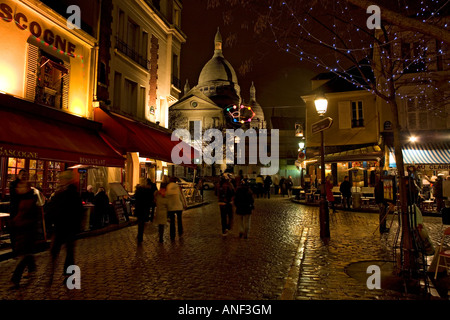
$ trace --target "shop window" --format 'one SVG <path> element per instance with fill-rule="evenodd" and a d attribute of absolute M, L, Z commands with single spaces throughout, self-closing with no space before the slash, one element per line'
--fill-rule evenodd
<path fill-rule="evenodd" d="M 26 167 L 25 159 L 17 158 L 8 158 L 7 180 L 8 184 L 16 179 L 18 174 L 21 169 L 25 169 Z"/>
<path fill-rule="evenodd" d="M 45 162 L 42 160 L 30 160 L 29 169 L 29 178 L 30 184 L 34 187 L 42 189 L 44 188 L 44 176 Z"/>
<path fill-rule="evenodd" d="M 352 101 L 352 128 L 363 127 L 364 127 L 363 110 L 363 105 L 362 101 Z"/>
<path fill-rule="evenodd" d="M 41 50 L 39 60 L 38 58 L 36 87 L 35 94 L 35 102 L 41 104 L 59 109 L 66 108 L 68 107 L 68 74 L 69 76 L 68 64 L 48 54 Z"/>
<path fill-rule="evenodd" d="M 49 194 L 56 190 L 58 185 L 58 182 L 59 174 L 62 170 L 62 163 L 53 161 L 49 161 L 48 163 L 47 176 L 47 181 L 46 192 Z"/>

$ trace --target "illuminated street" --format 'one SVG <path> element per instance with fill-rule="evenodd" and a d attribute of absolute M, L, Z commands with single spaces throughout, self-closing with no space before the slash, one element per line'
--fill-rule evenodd
<path fill-rule="evenodd" d="M 50 289 L 46 286 L 49 278 L 45 271 L 49 260 L 49 251 L 37 254 L 38 269 L 35 278 L 22 280 L 22 288 L 15 290 L 8 289 L 8 281 L 16 263 L 15 258 L 1 262 L 0 299 L 52 299 L 104 300 L 108 299 L 179 300 L 251 300 L 358 299 L 417 299 L 395 291 L 369 290 L 364 282 L 355 280 L 347 275 L 345 268 L 354 262 L 391 259 L 391 251 L 386 238 L 394 235 L 382 236 L 376 231 L 378 224 L 378 214 L 339 211 L 330 218 L 331 240 L 328 246 L 324 245 L 319 236 L 318 208 L 299 205 L 279 196 L 268 199 L 255 199 L 256 210 L 252 217 L 249 239 L 239 239 L 236 223 L 231 234 L 222 238 L 217 201 L 210 190 L 204 194 L 210 204 L 186 211 L 183 216 L 185 232 L 181 239 L 177 238 L 171 243 L 167 228 L 163 245 L 158 243 L 157 228 L 153 225 L 147 225 L 142 245 L 138 246 L 136 240 L 137 226 L 128 227 L 120 230 L 78 240 L 76 251 L 76 262 L 81 271 L 81 289 L 68 290 L 63 284 L 62 269 L 63 251 L 54 281 Z M 440 217 L 425 217 L 425 224 L 433 238 L 438 235 L 442 225 Z"/>

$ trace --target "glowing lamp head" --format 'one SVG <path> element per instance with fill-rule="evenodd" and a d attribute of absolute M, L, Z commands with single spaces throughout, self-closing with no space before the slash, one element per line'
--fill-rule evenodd
<path fill-rule="evenodd" d="M 305 145 L 305 143 L 304 142 L 300 142 L 299 144 L 298 142 L 299 149 L 302 150 L 304 149 Z"/>
<path fill-rule="evenodd" d="M 317 97 L 314 102 L 315 102 L 315 105 L 317 113 L 321 116 L 323 116 L 327 111 L 328 101 L 325 97 L 321 96 L 322 97 Z"/>
<path fill-rule="evenodd" d="M 411 136 L 409 139 L 410 142 L 414 143 L 418 141 L 418 138 L 415 136 Z"/>

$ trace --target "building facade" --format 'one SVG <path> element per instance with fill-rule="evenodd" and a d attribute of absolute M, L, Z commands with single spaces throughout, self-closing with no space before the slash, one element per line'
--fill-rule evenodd
<path fill-rule="evenodd" d="M 181 99 L 170 107 L 170 129 L 187 129 L 190 133 L 191 143 L 194 147 L 202 148 L 195 139 L 194 135 L 196 128 L 202 135 L 206 130 L 214 128 L 221 130 L 242 128 L 244 130 L 251 128 L 258 130 L 267 128 L 264 113 L 256 98 L 256 86 L 252 83 L 249 92 L 249 99 L 246 103 L 242 97 L 237 75 L 232 65 L 224 56 L 222 42 L 222 37 L 218 29 L 214 39 L 214 52 L 212 57 L 204 66 L 200 72 L 197 85 L 191 88 L 187 80 L 184 89 L 184 94 Z M 227 165 L 224 160 L 222 164 L 207 165 L 203 164 L 200 167 L 202 176 L 215 176 L 227 170 L 237 173 L 241 170 L 246 174 L 259 173 L 259 165 Z M 184 175 L 183 169 L 179 167 L 179 171 L 174 174 L 178 175 Z"/>
<path fill-rule="evenodd" d="M 302 166 L 306 169 L 306 180 L 315 185 L 320 184 L 320 150 L 321 140 L 320 133 L 312 133 L 313 124 L 321 120 L 315 106 L 315 99 L 319 96 L 324 96 L 328 101 L 328 108 L 324 117 L 329 117 L 333 120 L 331 127 L 324 131 L 325 163 L 325 176 L 331 174 L 335 186 L 344 180 L 347 175 L 355 187 L 366 187 L 375 184 L 375 171 L 379 169 L 383 154 L 380 146 L 379 117 L 380 117 L 376 97 L 371 93 L 352 84 L 338 75 L 331 73 L 323 73 L 312 79 L 312 89 L 310 93 L 302 97 L 306 104 L 306 158 Z M 370 78 L 371 71 L 365 70 Z"/>
<path fill-rule="evenodd" d="M 121 180 L 127 190 L 133 192 L 135 186 L 141 182 L 143 178 L 149 178 L 155 182 L 160 182 L 167 173 L 171 161 L 170 150 L 166 147 L 171 146 L 168 114 L 169 106 L 178 100 L 181 93 L 179 75 L 181 45 L 187 40 L 181 29 L 181 16 L 182 6 L 181 1 L 175 0 L 134 1 L 116 0 L 102 1 L 100 29 L 97 89 L 95 98 L 99 107 L 95 112 L 95 119 L 103 124 L 105 132 L 112 143 L 120 142 L 118 147 L 127 159 L 125 171 L 121 173 L 116 170 L 108 173 L 116 179 L 122 173 Z M 135 142 L 127 141 L 137 139 L 131 126 L 137 126 L 147 141 L 138 146 Z M 117 136 L 118 127 L 127 127 L 126 135 L 128 140 L 123 140 L 123 136 Z M 156 146 L 151 140 L 158 139 L 160 136 L 163 146 Z"/>
<path fill-rule="evenodd" d="M 421 182 L 428 184 L 438 175 L 449 176 L 450 148 L 449 140 L 450 128 L 450 105 L 448 101 L 450 94 L 450 57 L 448 51 L 448 45 L 436 39 L 432 39 L 416 32 L 406 31 L 400 31 L 394 27 L 389 27 L 390 35 L 396 39 L 390 43 L 393 61 L 397 64 L 394 70 L 394 83 L 400 130 L 400 142 L 403 147 L 403 157 L 406 168 L 412 165 L 416 170 Z M 393 111 L 388 103 L 381 98 L 377 98 L 377 102 L 380 113 L 380 131 L 383 141 L 385 157 L 385 169 L 393 174 L 397 173 L 394 150 L 392 115 Z M 374 50 L 375 72 L 380 90 L 384 90 L 385 79 L 381 63 L 379 47 Z M 441 19 L 442 24 L 448 23 L 450 18 L 446 17 Z"/>
<path fill-rule="evenodd" d="M 38 0 L 23 1 L 13 0 L 5 0 L 0 2 L 0 32 L 6 44 L 0 51 L 0 113 L 0 191 L 2 199 L 9 198 L 9 183 L 16 178 L 19 170 L 24 169 L 29 172 L 32 185 L 41 189 L 47 197 L 56 189 L 59 172 L 73 166 L 123 167 L 124 159 L 113 150 L 100 136 L 101 125 L 92 121 L 93 99 L 96 58 L 96 37 L 95 18 L 81 24 L 81 29 L 71 28 L 67 21 L 68 17 L 61 14 L 55 9 Z M 80 186 L 86 185 L 86 176 L 75 170 Z M 91 0 L 90 9 L 94 17 L 99 8 L 99 3 Z"/>

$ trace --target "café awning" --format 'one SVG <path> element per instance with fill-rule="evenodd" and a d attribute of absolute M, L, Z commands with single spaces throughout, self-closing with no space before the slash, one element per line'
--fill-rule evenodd
<path fill-rule="evenodd" d="M 383 155 L 381 148 L 377 145 L 375 146 L 369 146 L 361 148 L 353 149 L 340 152 L 336 153 L 328 154 L 325 155 L 325 162 L 328 163 L 339 162 L 362 161 L 380 161 Z"/>
<path fill-rule="evenodd" d="M 0 94 L 0 156 L 58 161 L 68 163 L 81 164 L 99 166 L 124 167 L 124 157 L 118 153 L 102 139 L 99 132 L 101 125 L 90 120 L 74 116 L 58 110 L 44 106 L 37 105 L 31 102 L 13 97 L 8 95 Z"/>
<path fill-rule="evenodd" d="M 193 164 L 194 153 L 192 148 L 180 140 L 172 141 L 170 131 L 164 128 L 158 128 L 100 108 L 96 108 L 94 112 L 95 120 L 102 123 L 105 134 L 103 138 L 110 142 L 113 146 L 123 154 L 130 152 L 139 152 L 139 156 L 163 161 L 172 163 L 172 150 L 175 150 L 180 153 L 182 145 L 184 150 L 189 150 L 189 154 L 182 153 L 183 161 L 180 165 L 196 168 L 197 166 Z"/>
<path fill-rule="evenodd" d="M 446 165 L 450 164 L 450 144 L 444 143 L 428 143 L 420 144 L 412 143 L 403 146 L 402 149 L 403 159 L 405 164 L 416 165 L 422 164 L 425 165 L 437 165 L 439 164 Z M 393 147 L 389 147 L 389 167 L 396 167 L 395 152 Z"/>

